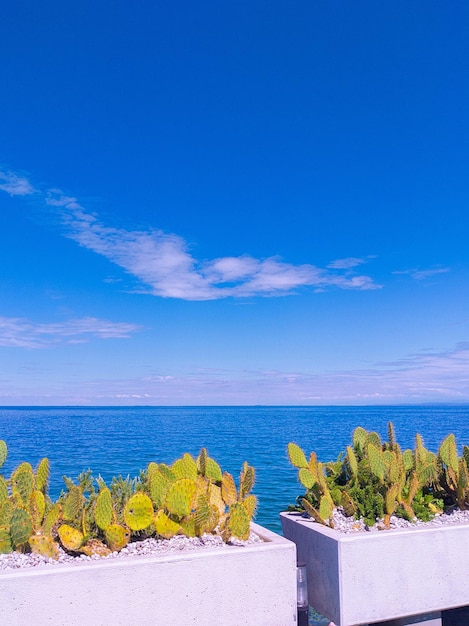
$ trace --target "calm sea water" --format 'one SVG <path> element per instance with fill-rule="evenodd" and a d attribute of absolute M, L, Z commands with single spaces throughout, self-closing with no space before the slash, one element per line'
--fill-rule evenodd
<path fill-rule="evenodd" d="M 185 452 L 197 455 L 201 447 L 206 447 L 210 455 L 219 462 L 223 469 L 237 476 L 244 459 L 256 468 L 257 475 L 255 491 L 260 504 L 256 522 L 278 532 L 280 528 L 278 513 L 292 503 L 302 490 L 297 482 L 295 469 L 288 462 L 285 449 L 289 441 L 294 441 L 308 451 L 315 450 L 322 461 L 334 460 L 350 441 L 354 428 L 359 425 L 385 436 L 388 420 L 394 423 L 398 440 L 402 447 L 412 447 L 416 432 L 421 432 L 427 447 L 434 450 L 449 432 L 454 432 L 460 445 L 469 443 L 469 406 L 414 406 L 410 407 L 236 407 L 40 408 L 36 407 L 0 408 L 0 439 L 7 440 L 9 456 L 2 472 L 8 475 L 21 461 L 28 461 L 35 465 L 44 455 L 50 459 L 52 476 L 50 494 L 57 497 L 63 487 L 63 474 L 75 478 L 82 470 L 90 468 L 108 481 L 113 475 L 135 476 L 151 461 L 170 463 Z"/>

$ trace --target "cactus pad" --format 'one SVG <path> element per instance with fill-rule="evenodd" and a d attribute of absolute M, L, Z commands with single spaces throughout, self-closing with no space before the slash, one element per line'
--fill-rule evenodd
<path fill-rule="evenodd" d="M 257 500 L 256 496 L 252 495 L 248 495 L 243 501 L 243 504 L 248 514 L 251 519 L 255 516 L 257 508 Z"/>
<path fill-rule="evenodd" d="M 96 524 L 100 529 L 105 531 L 106 529 L 111 523 L 113 519 L 113 510 L 112 497 L 109 488 L 105 487 L 99 493 L 96 501 L 94 513 L 94 517 Z"/>
<path fill-rule="evenodd" d="M 81 552 L 88 556 L 97 556 L 104 557 L 110 555 L 111 551 L 104 543 L 97 539 L 90 539 L 80 548 L 80 552 Z"/>
<path fill-rule="evenodd" d="M 9 528 L 4 526 L 0 526 L 0 554 L 7 554 L 13 552 L 13 548 L 9 531 Z"/>
<path fill-rule="evenodd" d="M 210 480 L 217 483 L 221 482 L 222 478 L 222 472 L 220 467 L 218 463 L 214 459 L 207 457 L 206 461 L 205 472 L 205 476 Z"/>
<path fill-rule="evenodd" d="M 10 522 L 10 534 L 13 546 L 16 548 L 26 544 L 33 531 L 33 523 L 30 515 L 24 508 L 16 508 L 13 512 Z"/>
<path fill-rule="evenodd" d="M 6 460 L 8 451 L 6 442 L 4 440 L 0 440 L 0 467 L 2 467 Z"/>
<path fill-rule="evenodd" d="M 36 490 L 31 493 L 29 504 L 29 510 L 32 517 L 33 523 L 34 528 L 38 528 L 42 523 L 44 517 L 46 504 L 44 494 L 40 491 Z"/>
<path fill-rule="evenodd" d="M 211 484 L 208 493 L 208 498 L 211 506 L 215 506 L 217 509 L 220 516 L 224 514 L 226 509 L 226 505 L 223 499 L 222 494 L 222 489 L 216 485 Z"/>
<path fill-rule="evenodd" d="M 14 507 L 10 499 L 6 499 L 0 505 L 0 526 L 5 526 L 9 528 L 10 522 Z"/>
<path fill-rule="evenodd" d="M 450 434 L 445 438 L 440 447 L 439 452 L 440 457 L 443 462 L 447 467 L 452 469 L 453 471 L 457 473 L 459 468 L 458 469 L 459 462 L 455 438 L 454 434 Z"/>
<path fill-rule="evenodd" d="M 158 468 L 151 473 L 149 480 L 149 487 L 151 498 L 156 508 L 158 509 L 162 507 L 166 498 L 167 493 L 169 489 L 171 483 Z"/>
<path fill-rule="evenodd" d="M 194 537 L 198 535 L 198 529 L 196 525 L 196 520 L 193 516 L 189 516 L 184 518 L 179 522 L 181 530 L 184 535 L 188 537 Z"/>
<path fill-rule="evenodd" d="M 307 489 L 311 489 L 317 482 L 313 474 L 309 469 L 305 468 L 300 468 L 298 472 L 298 477 L 301 484 Z"/>
<path fill-rule="evenodd" d="M 187 453 L 181 458 L 176 460 L 171 467 L 171 469 L 175 475 L 177 479 L 188 478 L 196 481 L 197 475 L 197 466 L 195 461 L 192 456 Z"/>
<path fill-rule="evenodd" d="M 117 524 L 111 524 L 105 529 L 105 534 L 106 542 L 109 547 L 111 551 L 119 551 L 123 549 L 128 543 L 130 539 L 130 531 L 125 527 L 121 525 Z"/>
<path fill-rule="evenodd" d="M 180 525 L 172 520 L 165 514 L 163 510 L 161 510 L 154 516 L 154 522 L 156 533 L 161 536 L 165 538 L 170 538 L 180 531 Z"/>
<path fill-rule="evenodd" d="M 83 543 L 84 539 L 84 535 L 78 530 L 66 524 L 62 524 L 58 530 L 58 534 L 61 542 L 64 548 L 71 551 L 79 551 Z"/>
<path fill-rule="evenodd" d="M 28 541 L 29 544 L 33 553 L 37 553 L 48 558 L 58 559 L 60 554 L 58 544 L 50 536 L 46 536 L 41 534 L 35 534 L 30 537 Z"/>
<path fill-rule="evenodd" d="M 84 504 L 84 500 L 83 491 L 80 487 L 76 485 L 72 485 L 69 490 L 65 498 L 63 505 L 63 518 L 66 520 L 75 520 L 79 518 L 83 508 Z"/>
<path fill-rule="evenodd" d="M 8 490 L 7 483 L 3 476 L 0 475 L 0 506 L 8 497 Z"/>
<path fill-rule="evenodd" d="M 153 521 L 154 510 L 151 500 L 147 495 L 139 492 L 133 495 L 128 501 L 124 510 L 124 519 L 127 526 L 134 531 L 142 530 L 148 527 Z"/>
<path fill-rule="evenodd" d="M 288 444 L 287 449 L 289 459 L 292 464 L 293 465 L 298 468 L 303 468 L 301 467 L 308 468 L 308 463 L 306 457 L 302 449 L 296 444 L 292 442 Z"/>
<path fill-rule="evenodd" d="M 58 523 L 60 519 L 61 515 L 61 508 L 60 504 L 56 504 L 46 513 L 43 523 L 43 532 L 46 534 L 51 534 L 54 528 Z"/>
<path fill-rule="evenodd" d="M 21 464 L 13 473 L 11 478 L 12 492 L 15 497 L 20 500 L 23 505 L 27 505 L 34 488 L 34 476 L 32 468 L 29 464 Z"/>
<path fill-rule="evenodd" d="M 193 480 L 184 478 L 176 481 L 170 488 L 166 497 L 165 506 L 170 513 L 182 517 L 189 515 L 192 510 L 192 505 L 197 489 L 197 484 Z"/>
<path fill-rule="evenodd" d="M 254 485 L 255 479 L 255 471 L 253 467 L 247 465 L 246 463 L 241 474 L 240 481 L 240 497 L 243 498 L 247 496 L 252 489 Z"/>
<path fill-rule="evenodd" d="M 49 462 L 47 458 L 43 458 L 38 465 L 36 472 L 36 489 L 44 493 L 46 492 L 49 480 L 49 472 L 50 474 L 49 466 Z"/>
<path fill-rule="evenodd" d="M 237 491 L 234 479 L 232 475 L 227 472 L 224 472 L 222 479 L 221 494 L 224 502 L 229 506 L 233 504 L 237 501 Z"/>
<path fill-rule="evenodd" d="M 239 503 L 235 503 L 230 508 L 228 522 L 228 527 L 231 535 L 241 540 L 248 540 L 250 533 L 250 518 L 243 504 Z"/>

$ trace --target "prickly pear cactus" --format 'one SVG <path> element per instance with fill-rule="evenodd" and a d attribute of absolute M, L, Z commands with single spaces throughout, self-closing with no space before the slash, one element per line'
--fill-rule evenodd
<path fill-rule="evenodd" d="M 158 509 L 162 507 L 165 501 L 171 483 L 159 469 L 155 469 L 150 475 L 148 480 L 149 486 L 150 495 L 154 505 Z"/>
<path fill-rule="evenodd" d="M 192 456 L 187 453 L 181 458 L 176 460 L 171 467 L 171 469 L 175 475 L 177 479 L 187 478 L 189 479 L 196 480 L 197 476 L 197 465 L 195 461 Z"/>
<path fill-rule="evenodd" d="M 250 517 L 246 509 L 242 503 L 236 503 L 230 506 L 229 515 L 227 525 L 230 535 L 241 540 L 248 540 L 250 533 Z"/>
<path fill-rule="evenodd" d="M 151 499 L 145 493 L 137 493 L 129 499 L 124 510 L 124 519 L 126 524 L 131 530 L 136 531 L 142 530 L 148 528 L 153 523 L 154 511 Z"/>
<path fill-rule="evenodd" d="M 100 492 L 96 500 L 94 512 L 94 519 L 99 529 L 105 531 L 112 522 L 113 520 L 113 506 L 111 493 L 109 488 L 105 487 Z"/>
<path fill-rule="evenodd" d="M 308 463 L 306 457 L 302 449 L 295 443 L 292 442 L 288 444 L 287 449 L 288 456 L 290 461 L 295 467 L 300 468 L 308 468 Z"/>
<path fill-rule="evenodd" d="M 14 509 L 10 522 L 10 534 L 13 546 L 17 549 L 27 544 L 29 538 L 32 534 L 33 530 L 33 523 L 30 514 L 25 509 L 17 507 L 19 508 Z"/>
<path fill-rule="evenodd" d="M 49 462 L 47 458 L 43 458 L 38 465 L 35 478 L 36 480 L 36 489 L 44 493 L 45 494 L 47 490 L 49 479 L 50 470 L 49 466 Z"/>
<path fill-rule="evenodd" d="M 3 466 L 6 460 L 8 451 L 7 445 L 5 441 L 4 440 L 0 440 L 0 468 Z"/>
<path fill-rule="evenodd" d="M 46 504 L 45 498 L 43 493 L 38 490 L 32 491 L 29 501 L 29 511 L 31 515 L 33 521 L 33 525 L 34 529 L 38 529 L 42 524 L 45 512 Z"/>
<path fill-rule="evenodd" d="M 7 554 L 13 552 L 13 548 L 9 530 L 9 525 L 8 527 L 4 526 L 0 526 L 0 554 Z"/>
<path fill-rule="evenodd" d="M 129 529 L 121 525 L 117 524 L 110 524 L 105 531 L 105 536 L 106 542 L 111 551 L 119 551 L 123 549 L 129 542 L 131 535 Z"/>
<path fill-rule="evenodd" d="M 0 475 L 0 506 L 9 496 L 7 483 L 3 476 Z"/>
<path fill-rule="evenodd" d="M 104 557 L 110 555 L 111 551 L 103 542 L 94 538 L 90 538 L 92 539 L 87 540 L 85 544 L 81 546 L 80 551 L 84 554 L 88 556 L 97 556 Z"/>
<path fill-rule="evenodd" d="M 179 532 L 180 532 L 181 528 L 179 524 L 170 519 L 163 510 L 159 510 L 154 518 L 154 524 L 157 535 L 168 539 L 172 537 Z"/>
<path fill-rule="evenodd" d="M 237 501 L 238 497 L 237 491 L 234 479 L 232 475 L 225 471 L 222 478 L 221 493 L 224 503 L 229 506 L 233 504 Z"/>
<path fill-rule="evenodd" d="M 67 524 L 62 524 L 58 529 L 58 535 L 63 546 L 66 550 L 75 551 L 79 551 L 83 544 L 85 539 L 83 534 L 78 530 Z"/>
<path fill-rule="evenodd" d="M 13 473 L 11 477 L 12 493 L 15 498 L 23 505 L 27 506 L 31 495 L 33 491 L 35 482 L 33 470 L 30 464 L 26 463 L 22 463 Z"/>
<path fill-rule="evenodd" d="M 169 489 L 165 502 L 165 508 L 171 513 L 177 516 L 183 517 L 188 515 L 191 513 L 193 500 L 197 490 L 197 483 L 193 480 L 184 478 L 175 482 Z"/>
<path fill-rule="evenodd" d="M 40 534 L 34 534 L 29 538 L 28 542 L 30 546 L 33 553 L 39 554 L 48 558 L 58 559 L 60 554 L 58 545 L 52 538 L 52 537 Z"/>
<path fill-rule="evenodd" d="M 81 515 L 85 502 L 83 491 L 81 487 L 77 485 L 71 485 L 63 503 L 63 519 L 69 521 L 81 519 Z"/>

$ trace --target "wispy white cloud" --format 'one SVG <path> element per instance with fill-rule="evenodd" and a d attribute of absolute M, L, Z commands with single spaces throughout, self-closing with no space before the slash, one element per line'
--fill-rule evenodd
<path fill-rule="evenodd" d="M 418 269 L 416 268 L 397 271 L 392 272 L 397 275 L 408 275 L 412 278 L 416 280 L 423 280 L 430 277 L 441 274 L 447 273 L 451 270 L 446 267 L 433 267 L 426 269 Z"/>
<path fill-rule="evenodd" d="M 258 259 L 248 255 L 236 257 L 228 256 L 211 260 L 198 261 L 191 253 L 187 242 L 180 236 L 158 230 L 128 230 L 106 226 L 82 207 L 76 198 L 63 193 L 58 189 L 48 189 L 41 194 L 47 206 L 53 209 L 60 217 L 67 236 L 86 248 L 100 254 L 138 280 L 142 286 L 141 290 L 157 296 L 193 300 L 209 300 L 230 297 L 275 296 L 291 294 L 300 288 L 311 287 L 319 291 L 329 288 L 364 290 L 376 289 L 380 287 L 370 276 L 354 274 L 350 269 L 365 262 L 365 259 L 351 258 L 334 261 L 326 268 L 319 268 L 310 264 L 293 265 L 275 256 L 264 259 Z"/>
<path fill-rule="evenodd" d="M 125 323 L 118 323 L 91 317 L 78 318 L 62 322 L 45 324 L 32 321 L 24 318 L 0 317 L 0 346 L 7 347 L 14 347 L 35 349 L 48 347 L 62 343 L 82 343 L 94 338 L 104 339 L 127 338 L 141 328 L 136 325 Z"/>
<path fill-rule="evenodd" d="M 34 188 L 26 177 L 10 172 L 5 172 L 0 170 L 0 189 L 8 193 L 12 196 L 24 196 L 36 193 Z"/>
<path fill-rule="evenodd" d="M 31 372 L 24 372 L 24 382 L 20 383 L 0 378 L 0 404 L 74 404 L 107 405 L 115 404 L 176 405 L 250 405 L 254 404 L 277 405 L 320 405 L 419 404 L 429 402 L 469 402 L 469 343 L 462 343 L 445 352 L 427 351 L 406 356 L 396 362 L 374 363 L 365 368 L 313 373 L 291 370 L 284 371 L 255 369 L 240 371 L 220 369 L 189 368 L 185 370 L 161 369 L 145 376 L 114 379 L 86 379 L 86 368 L 78 375 L 73 368 L 72 375 L 63 374 L 60 380 L 42 376 L 35 382 Z"/>
<path fill-rule="evenodd" d="M 362 264 L 367 263 L 370 258 L 374 258 L 371 256 L 364 258 L 351 257 L 340 259 L 335 260 L 329 263 L 327 267 L 331 269 L 350 269 Z"/>

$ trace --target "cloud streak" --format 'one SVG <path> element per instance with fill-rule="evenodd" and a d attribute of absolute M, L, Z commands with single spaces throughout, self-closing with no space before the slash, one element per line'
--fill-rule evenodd
<path fill-rule="evenodd" d="M 74 319 L 63 322 L 45 324 L 34 322 L 25 318 L 0 317 L 0 346 L 9 347 L 27 348 L 32 349 L 45 348 L 60 344 L 84 343 L 92 338 L 105 339 L 115 339 L 128 338 L 141 328 L 137 325 L 113 322 L 92 317 L 86 317 Z"/>
<path fill-rule="evenodd" d="M 24 384 L 16 387 L 7 381 L 2 385 L 0 379 L 0 400 L 14 404 L 31 404 L 148 405 L 333 405 L 414 404 L 440 402 L 454 402 L 467 403 L 469 399 L 469 343 L 462 343 L 445 352 L 428 352 L 409 355 L 398 361 L 372 364 L 367 368 L 325 372 L 315 374 L 297 371 L 255 370 L 236 371 L 224 369 L 159 370 L 143 377 L 113 379 L 86 380 L 86 372 L 77 379 L 76 375 L 67 379 L 67 374 L 59 381 L 41 380 L 40 384 L 32 382 L 30 373 L 25 374 Z"/>
<path fill-rule="evenodd" d="M 417 268 L 398 271 L 393 272 L 394 274 L 399 275 L 408 275 L 412 278 L 416 280 L 422 280 L 441 274 L 448 273 L 451 269 L 444 267 L 432 267 L 434 268 L 422 269 L 417 269 Z"/>
<path fill-rule="evenodd" d="M 353 273 L 354 268 L 367 260 L 354 257 L 333 261 L 325 269 L 309 264 L 293 265 L 276 256 L 260 259 L 247 255 L 236 257 L 228 256 L 211 260 L 198 261 L 191 253 L 187 242 L 180 236 L 155 229 L 145 230 L 128 230 L 106 226 L 95 216 L 86 211 L 74 197 L 68 196 L 57 189 L 48 189 L 41 194 L 46 205 L 59 215 L 67 237 L 76 241 L 80 245 L 103 256 L 139 281 L 139 290 L 159 297 L 189 300 L 213 300 L 230 297 L 279 296 L 295 293 L 301 288 L 312 287 L 316 291 L 332 288 L 356 290 L 368 290 L 381 288 L 370 276 Z M 5 191 L 17 189 L 16 195 L 26 195 L 38 192 L 24 179 L 10 179 L 5 183 L 8 187 Z"/>

